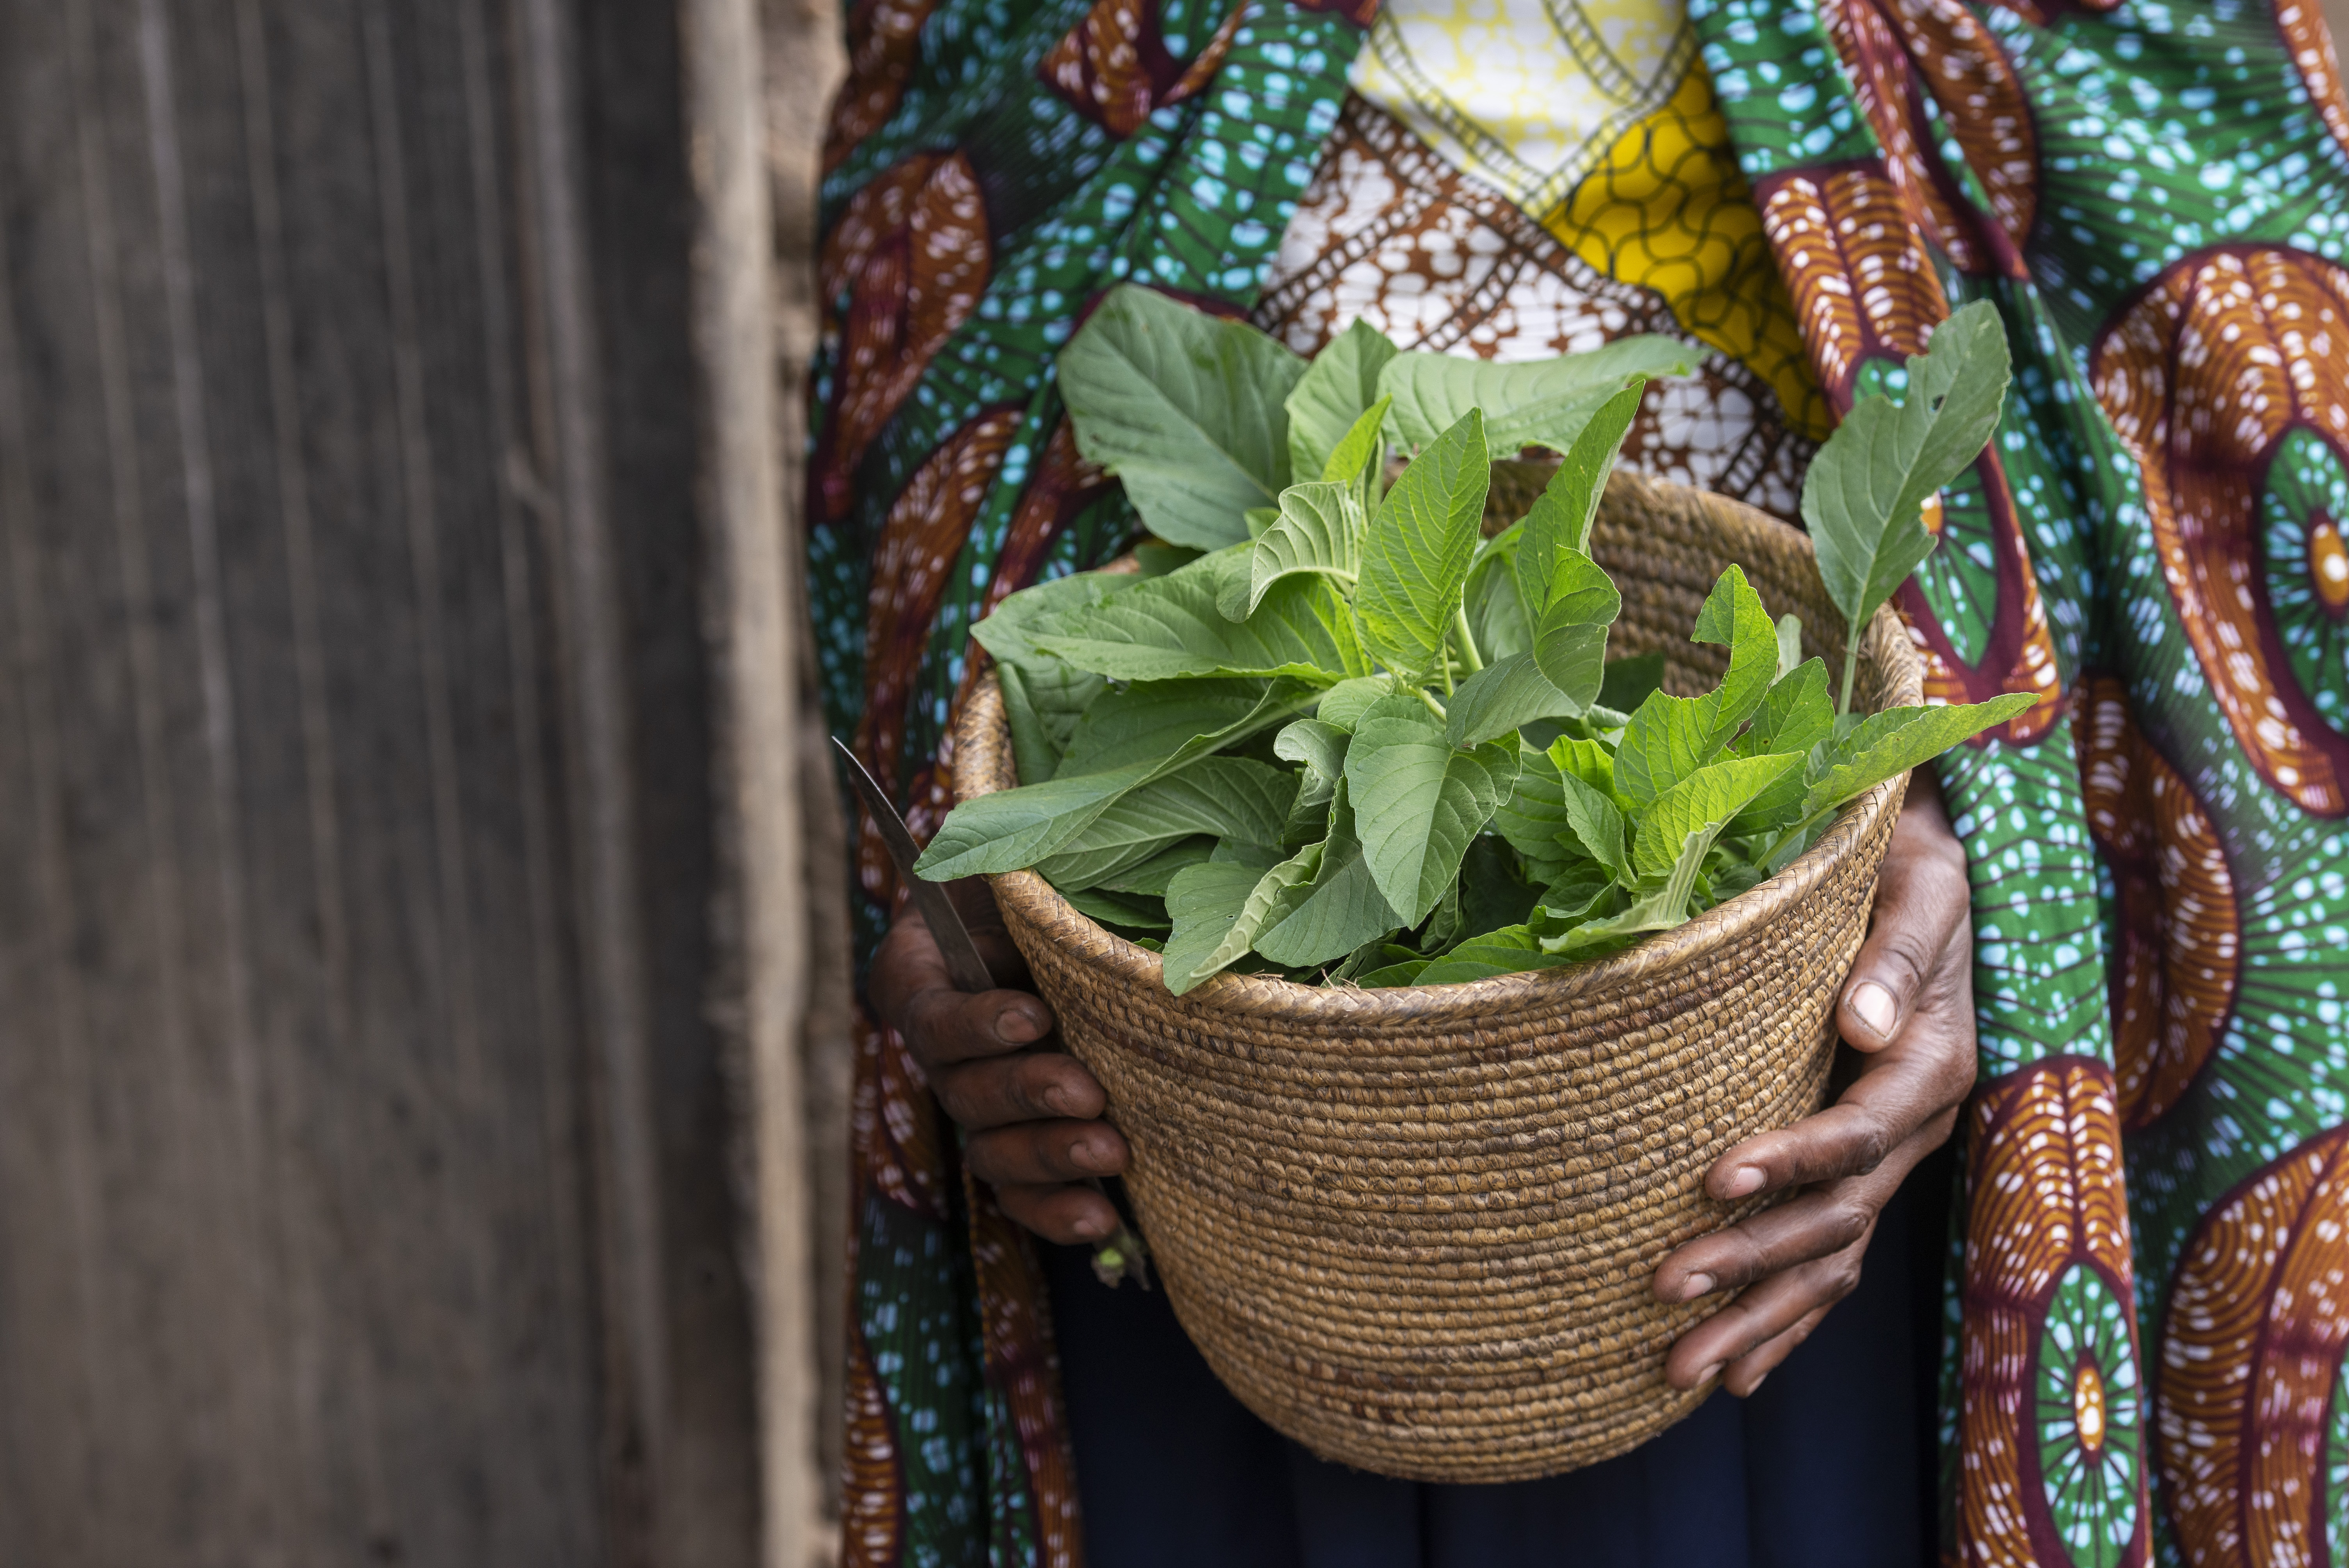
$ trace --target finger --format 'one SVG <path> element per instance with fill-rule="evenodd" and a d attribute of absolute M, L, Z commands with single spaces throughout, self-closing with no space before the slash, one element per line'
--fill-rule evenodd
<path fill-rule="evenodd" d="M 1120 1221 L 1114 1207 L 1105 1196 L 1089 1187 L 1063 1184 L 999 1186 L 996 1190 L 997 1201 L 1008 1217 L 1049 1240 L 1063 1244 L 1081 1244 L 1103 1240 L 1114 1233 Z"/>
<path fill-rule="evenodd" d="M 1737 1290 L 1852 1246 L 1870 1233 L 1880 1210 L 1907 1171 L 1887 1168 L 1871 1176 L 1847 1181 L 1802 1195 L 1733 1226 L 1688 1243 L 1668 1254 L 1651 1282 L 1659 1300 L 1682 1303 L 1718 1291 Z M 1921 1148 L 1903 1162 L 1911 1167 L 1924 1151 Z"/>
<path fill-rule="evenodd" d="M 952 1119 L 968 1130 L 981 1130 L 1012 1123 L 1063 1119 L 1084 1120 L 1099 1118 L 1105 1106 L 1105 1094 L 1096 1079 L 1072 1056 L 1039 1052 L 971 1061 L 947 1068 L 932 1076 L 932 1087 Z"/>
<path fill-rule="evenodd" d="M 1795 1325 L 1729 1363 L 1722 1376 L 1722 1387 L 1742 1399 L 1755 1393 L 1768 1375 L 1812 1334 L 1827 1315 L 1833 1304 L 1819 1306 L 1803 1317 Z"/>
<path fill-rule="evenodd" d="M 1052 1015 L 1040 999 L 1025 992 L 1001 990 L 972 995 L 942 987 L 915 993 L 906 1002 L 897 1026 L 916 1058 L 933 1078 L 953 1064 L 1020 1051 L 1051 1033 Z"/>
<path fill-rule="evenodd" d="M 978 876 L 955 880 L 945 884 L 949 899 L 965 923 L 999 987 L 1026 990 L 1030 986 L 1030 975 L 1025 957 L 1009 935 L 988 881 Z"/>
<path fill-rule="evenodd" d="M 1936 788 L 1923 769 L 1911 778 L 1909 797 L 1898 822 L 1879 875 L 1870 930 L 1845 982 L 1837 1011 L 1837 1026 L 1845 1041 L 1862 1052 L 1881 1050 L 1899 1036 L 1929 979 L 1942 962 L 1969 912 L 1970 895 L 1965 852 L 1950 827 Z"/>
<path fill-rule="evenodd" d="M 1744 1295 L 1682 1336 L 1667 1357 L 1666 1378 L 1676 1388 L 1691 1389 L 1721 1374 L 1734 1362 L 1842 1300 L 1858 1283 L 1865 1238 L 1859 1243 L 1775 1276 Z M 1745 1392 L 1758 1377 L 1748 1377 Z"/>
<path fill-rule="evenodd" d="M 1733 1147 L 1707 1171 L 1708 1192 L 1723 1202 L 1874 1171 L 1921 1130 L 1961 1103 L 1971 1081 L 1971 1060 L 1952 1063 L 1931 1052 L 1903 1053 L 1880 1056 L 1847 1088 L 1837 1103 L 1785 1128 L 1759 1134 Z M 1946 1127 L 1928 1148 L 1948 1135 Z"/>
<path fill-rule="evenodd" d="M 966 1143 L 966 1161 L 974 1174 L 998 1187 L 1065 1182 L 1117 1174 L 1125 1169 L 1128 1146 L 1114 1128 L 1100 1120 L 1061 1120 L 1046 1122 L 1027 1121 L 973 1133 Z"/>

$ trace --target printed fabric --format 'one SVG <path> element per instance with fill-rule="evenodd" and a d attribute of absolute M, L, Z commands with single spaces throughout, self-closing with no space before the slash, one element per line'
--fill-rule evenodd
<path fill-rule="evenodd" d="M 1791 515 L 1802 467 L 1837 411 L 1886 389 L 1954 304 L 1990 298 L 2005 318 L 2018 376 L 1992 449 L 1928 513 L 1942 542 L 1899 598 L 1941 701 L 2028 691 L 2035 705 L 1940 768 L 1973 881 L 1982 1078 L 1964 1119 L 1944 1360 L 1944 1558 L 1963 1564 L 2277 1564 L 2349 1561 L 2349 100 L 2309 0 L 2100 4 L 2079 0 L 856 0 L 826 162 L 807 544 L 828 712 L 926 835 L 952 801 L 952 717 L 981 668 L 968 627 L 1002 593 L 1123 552 L 1135 528 L 1117 487 L 1077 456 L 1050 361 L 1101 292 L 1127 278 L 1258 323 L 1305 352 L 1361 316 L 1410 346 L 1528 358 L 1660 330 L 1706 350 L 1699 376 L 1652 393 L 1628 450 L 1638 466 Z M 957 1163 L 952 1134 L 899 1042 L 863 1020 L 856 1082 L 845 1561 L 854 1564 L 1078 1564 L 1082 1555 L 1048 1318 L 1030 1248 Z M 900 895 L 869 826 L 856 852 L 864 952 Z"/>

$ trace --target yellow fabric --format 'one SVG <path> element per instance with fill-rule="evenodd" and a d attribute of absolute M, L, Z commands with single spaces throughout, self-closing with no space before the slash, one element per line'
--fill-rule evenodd
<path fill-rule="evenodd" d="M 1776 268 L 1702 62 L 1692 60 L 1671 101 L 1621 137 L 1565 201 L 1539 218 L 1545 228 L 1599 271 L 1659 293 L 1688 332 L 1745 364 L 1776 391 L 1790 427 L 1822 440 L 1833 426 L 1828 407 L 1810 366 L 1786 291 Z"/>

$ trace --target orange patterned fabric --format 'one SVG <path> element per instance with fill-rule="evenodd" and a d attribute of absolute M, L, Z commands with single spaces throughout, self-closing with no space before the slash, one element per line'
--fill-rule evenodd
<path fill-rule="evenodd" d="M 2181 776 L 2152 748 L 2131 717 L 2123 683 L 2108 674 L 2090 674 L 2079 684 L 2075 736 L 2090 829 L 2116 881 L 2118 944 L 2112 975 L 2116 1072 L 2124 1129 L 2135 1130 L 2158 1119 L 2177 1102 L 2216 1047 L 2234 1002 L 2240 950 L 2240 917 L 2225 850 L 2209 817 Z"/>
<path fill-rule="evenodd" d="M 1857 165 L 1822 174 L 1800 173 L 1772 184 L 1761 197 L 1764 226 L 1785 277 L 1821 382 L 1840 407 L 1849 407 L 1857 370 L 1868 356 L 1903 357 L 1923 352 L 1931 326 L 1949 315 L 1949 304 L 1938 276 L 1912 234 L 1910 215 L 1890 178 L 1873 167 Z"/>
<path fill-rule="evenodd" d="M 1967 1112 L 1969 1202 L 1961 1292 L 1960 1442 L 1965 1460 L 1958 1479 L 1957 1558 L 1967 1565 L 2052 1564 L 2065 1561 L 2044 1511 L 2025 1491 L 2038 1480 L 2039 1442 L 2032 1385 L 2041 1346 L 2044 1305 L 2075 1265 L 2086 1264 L 2124 1304 L 2129 1299 L 2133 1267 L 2115 1091 L 2110 1072 L 2101 1062 L 2057 1057 L 2019 1070 L 1977 1096 Z M 2143 1554 L 2150 1509 L 2139 1506 L 2137 1553 Z"/>
<path fill-rule="evenodd" d="M 1084 16 L 1039 64 L 1038 74 L 1078 112 L 1121 138 L 1133 135 L 1155 109 L 1187 98 L 1215 77 L 1245 13 L 1245 6 L 1236 6 L 1189 67 L 1179 67 L 1166 49 L 1160 29 L 1156 0 L 1097 0 Z"/>
<path fill-rule="evenodd" d="M 2289 676 L 2272 620 L 2261 614 L 2257 516 L 2264 461 L 2295 425 L 2310 428 L 2349 446 L 2349 272 L 2302 253 L 2242 246 L 2206 253 L 2168 268 L 2097 340 L 2090 359 L 2094 386 L 2118 434 L 2144 469 L 2146 497 L 2168 586 L 2204 675 L 2240 745 L 2270 784 L 2313 815 L 2339 816 L 2349 810 L 2349 741 L 2326 725 Z"/>
<path fill-rule="evenodd" d="M 988 1377 L 1009 1409 L 1012 1429 L 1039 1500 L 1038 1522 L 1041 1539 L 1037 1568 L 1078 1568 L 1083 1545 L 1077 1514 L 1075 1475 L 1060 1392 L 1060 1374 L 1042 1269 L 1031 1235 L 1003 1214 L 992 1188 L 966 1175 L 974 1257 L 978 1272 Z"/>
<path fill-rule="evenodd" d="M 819 275 L 827 298 L 849 297 L 843 317 L 837 384 L 831 413 L 813 459 L 814 492 L 829 519 L 845 515 L 854 495 L 856 469 L 869 444 L 889 422 L 943 345 L 969 316 L 989 275 L 989 239 L 978 180 L 967 158 L 957 152 L 910 159 L 861 191 L 826 244 Z"/>
<path fill-rule="evenodd" d="M 2333 1129 L 2259 1173 L 2205 1216 L 2178 1267 L 2167 1313 L 2156 1393 L 2159 1462 L 2178 1539 L 2190 1568 L 2274 1568 L 2333 1561 L 2325 1547 L 2333 1490 L 2327 1474 L 2326 1429 L 2349 1326 L 2349 1129 Z"/>
<path fill-rule="evenodd" d="M 846 31 L 850 45 L 849 71 L 835 100 L 823 158 L 826 173 L 841 166 L 869 136 L 885 125 L 898 106 L 919 56 L 921 31 L 936 6 L 936 0 L 857 0 L 847 17 Z"/>

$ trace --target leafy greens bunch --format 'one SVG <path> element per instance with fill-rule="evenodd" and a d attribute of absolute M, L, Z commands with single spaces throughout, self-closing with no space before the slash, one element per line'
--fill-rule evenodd
<path fill-rule="evenodd" d="M 1113 471 L 1157 538 L 1156 573 L 1084 573 L 1011 594 L 976 631 L 999 671 L 1021 787 L 958 805 L 917 864 L 933 880 L 1035 868 L 1083 912 L 1162 953 L 1166 985 L 1178 995 L 1227 967 L 1369 986 L 1461 981 L 1592 958 L 1684 922 L 1789 863 L 1852 798 L 2027 707 L 2030 698 L 1849 714 L 1859 639 L 1871 615 L 1933 545 L 1920 509 L 1989 439 L 2008 378 L 2003 333 L 1988 305 L 1958 312 L 1909 366 L 1905 397 L 1865 402 L 1820 451 L 1803 500 L 1829 595 L 1850 626 L 1837 697 L 1822 659 L 1802 660 L 1796 617 L 1774 622 L 1737 566 L 1723 572 L 1697 618 L 1692 639 L 1727 648 L 1726 675 L 1702 697 L 1664 693 L 1661 658 L 1607 660 L 1619 592 L 1587 548 L 1599 496 L 1650 375 L 1687 373 L 1682 345 L 1641 337 L 1563 359 L 1507 366 L 1403 352 L 1359 322 L 1309 364 L 1254 329 L 1128 286 L 1109 297 L 1060 357 L 1060 378 L 1082 451 Z M 1489 541 L 1482 533 L 1494 451 L 1558 450 L 1564 460 L 1523 519 Z M 1411 458 L 1390 485 L 1387 457 L 1400 448 Z"/>

